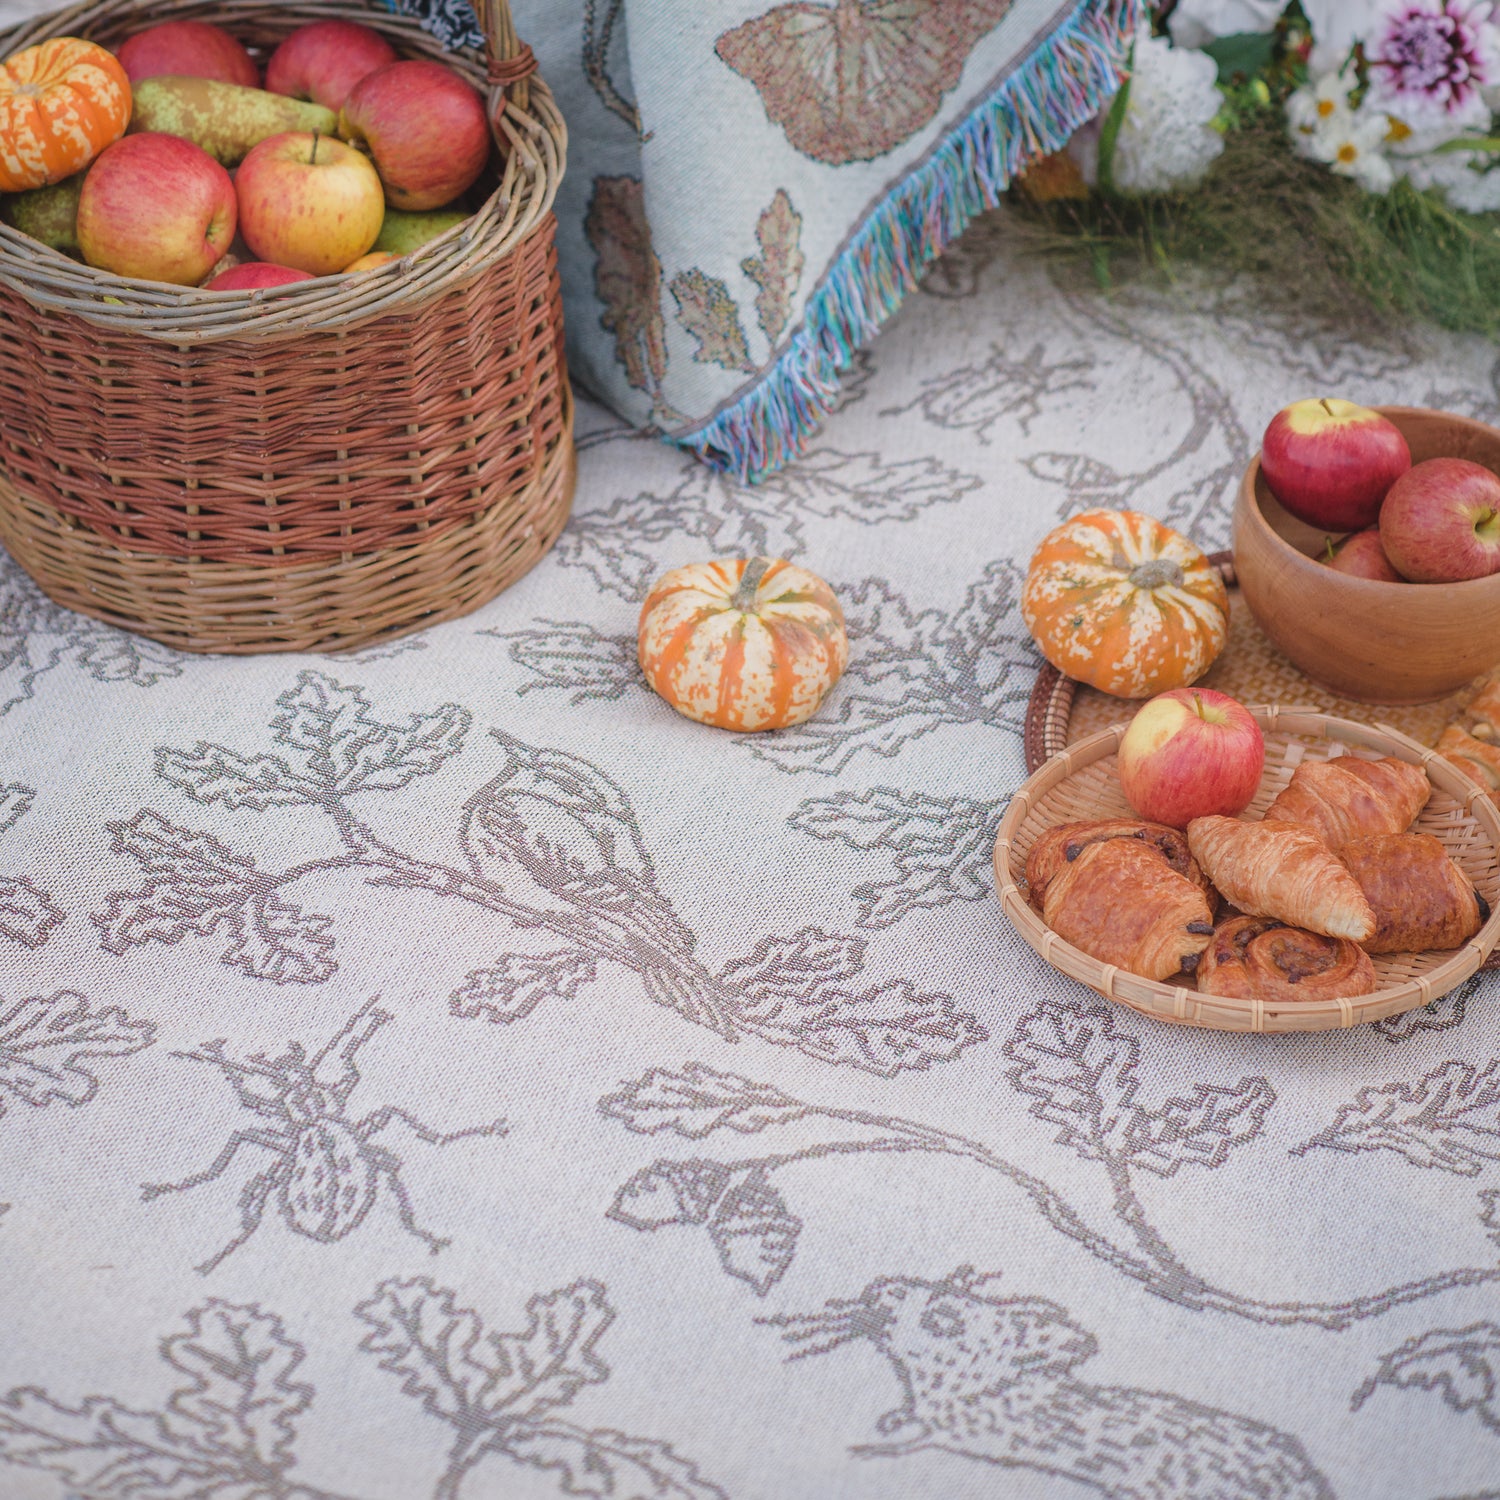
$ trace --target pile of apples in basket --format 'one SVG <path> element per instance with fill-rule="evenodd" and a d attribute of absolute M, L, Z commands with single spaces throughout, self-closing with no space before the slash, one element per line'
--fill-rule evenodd
<path fill-rule="evenodd" d="M 1193 686 L 1223 649 L 1228 637 L 1228 599 L 1219 573 L 1187 539 L 1139 513 L 1097 510 L 1077 514 L 1044 538 L 1030 564 L 1022 612 L 1043 653 L 1060 671 L 1121 697 L 1148 698 L 1125 729 L 1116 761 L 1120 789 L 1136 818 L 1102 817 L 1050 827 L 1031 845 L 1026 862 L 1027 899 L 1055 933 L 1099 962 L 1157 981 L 1187 982 L 1204 993 L 1265 1001 L 1338 1000 L 1370 994 L 1379 982 L 1370 956 L 1460 949 L 1491 916 L 1485 899 L 1439 838 L 1412 830 L 1434 790 L 1425 769 L 1394 757 L 1302 760 L 1260 818 L 1242 817 L 1261 788 L 1266 756 L 1262 727 L 1244 706 L 1225 693 Z M 1284 510 L 1327 535 L 1321 559 L 1330 569 L 1416 587 L 1484 577 L 1500 570 L 1500 476 L 1465 457 L 1432 458 L 1414 465 L 1404 434 L 1381 414 L 1344 400 L 1302 401 L 1277 414 L 1265 432 L 1260 474 Z M 1489 785 L 1488 770 L 1440 741 L 1439 748 L 1469 779 Z"/>
<path fill-rule="evenodd" d="M 52 248 L 119 276 L 218 291 L 245 291 L 369 269 L 396 260 L 470 216 L 461 201 L 484 173 L 492 148 L 484 100 L 466 78 L 435 60 L 402 59 L 373 27 L 331 18 L 296 29 L 268 58 L 264 76 L 246 48 L 225 30 L 199 20 L 166 21 L 133 34 L 114 52 L 75 36 L 45 40 L 0 63 L 0 220 Z"/>

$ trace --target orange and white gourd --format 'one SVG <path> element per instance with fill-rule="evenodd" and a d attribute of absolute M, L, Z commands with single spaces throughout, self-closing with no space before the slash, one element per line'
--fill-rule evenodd
<path fill-rule="evenodd" d="M 1046 659 L 1062 673 L 1115 696 L 1137 699 L 1189 684 L 1202 676 L 1224 648 L 1228 635 L 1229 601 L 1223 581 L 1204 553 L 1180 534 L 1152 518 L 1136 512 L 1097 509 L 1079 513 L 1044 537 L 1031 560 L 1022 595 L 1022 616 Z"/>
<path fill-rule="evenodd" d="M 132 92 L 124 68 L 111 53 L 94 43 L 75 37 L 60 37 L 33 45 L 0 62 L 0 192 L 20 192 L 57 182 L 81 170 L 124 133 L 132 113 Z"/>
<path fill-rule="evenodd" d="M 802 723 L 814 713 L 847 664 L 848 646 L 843 613 L 830 587 L 815 575 L 782 559 L 755 557 L 695 564 L 671 570 L 656 582 L 643 606 L 639 626 L 639 662 L 651 687 L 680 713 L 699 722 L 739 731 L 771 730 Z"/>

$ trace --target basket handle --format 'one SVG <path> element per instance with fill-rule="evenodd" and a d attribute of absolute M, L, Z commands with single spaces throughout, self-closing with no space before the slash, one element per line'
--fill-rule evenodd
<path fill-rule="evenodd" d="M 493 88 L 502 90 L 523 111 L 529 103 L 528 79 L 538 66 L 531 48 L 518 37 L 508 0 L 471 0 L 485 36 L 489 83 Z"/>

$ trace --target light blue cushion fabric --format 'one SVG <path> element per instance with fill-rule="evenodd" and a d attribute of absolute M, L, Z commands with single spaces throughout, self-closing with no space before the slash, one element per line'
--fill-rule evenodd
<path fill-rule="evenodd" d="M 571 134 L 568 170 L 557 201 L 571 367 L 576 379 L 634 425 L 653 428 L 743 478 L 764 474 L 800 451 L 838 391 L 840 374 L 934 260 L 979 210 L 992 206 L 1022 163 L 1061 144 L 1114 90 L 1136 13 L 1136 0 L 735 0 L 512 0 L 517 23 L 563 107 Z M 482 41 L 467 0 L 390 0 L 454 46 Z"/>

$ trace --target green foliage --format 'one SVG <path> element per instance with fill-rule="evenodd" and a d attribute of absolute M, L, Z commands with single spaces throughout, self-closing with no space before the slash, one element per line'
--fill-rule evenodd
<path fill-rule="evenodd" d="M 1271 65 L 1276 46 L 1276 37 L 1273 32 L 1261 33 L 1241 33 L 1218 38 L 1201 49 L 1214 60 L 1218 68 L 1218 82 L 1226 86 L 1256 78 Z"/>
<path fill-rule="evenodd" d="M 1015 193 L 1020 218 L 1037 250 L 1082 259 L 1102 287 L 1137 275 L 1171 279 L 1175 268 L 1190 264 L 1227 274 L 1260 277 L 1267 296 L 1311 314 L 1378 319 L 1426 318 L 1446 328 L 1500 336 L 1500 215 L 1466 216 L 1400 179 L 1386 196 L 1367 193 L 1358 185 L 1292 153 L 1279 108 L 1239 112 L 1223 153 L 1198 189 L 1148 198 L 1096 192 L 1085 202 L 1034 204 Z"/>

